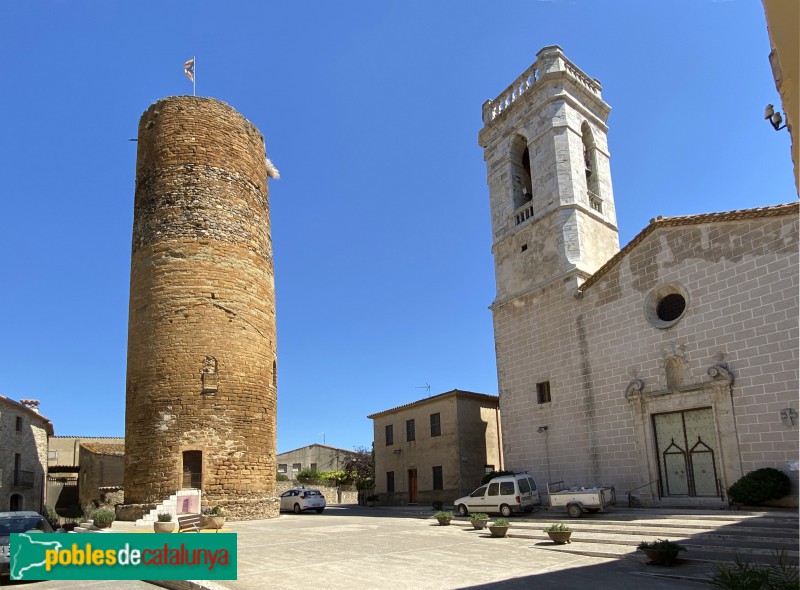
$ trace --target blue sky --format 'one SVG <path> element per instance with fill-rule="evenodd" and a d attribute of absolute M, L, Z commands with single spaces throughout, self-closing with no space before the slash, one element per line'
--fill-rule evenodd
<path fill-rule="evenodd" d="M 762 118 L 766 103 L 780 104 L 768 62 L 769 44 L 762 5 L 754 0 L 675 0 L 667 2 L 625 0 L 340 2 L 31 1 L 0 4 L 0 196 L 3 206 L 0 215 L 0 393 L 14 399 L 36 397 L 59 435 L 123 436 L 129 273 L 134 181 L 136 129 L 141 113 L 158 98 L 192 92 L 182 70 L 184 60 L 197 55 L 197 94 L 228 102 L 263 131 L 268 153 L 283 177 L 270 185 L 277 296 L 279 371 L 278 450 L 284 451 L 316 442 L 347 448 L 372 443 L 372 427 L 365 415 L 425 397 L 455 388 L 495 394 L 497 387 L 490 305 L 495 292 L 483 150 L 477 144 L 482 102 L 497 95 L 533 62 L 540 47 L 556 44 L 585 72 L 602 82 L 604 99 L 611 105 L 609 145 L 621 245 L 626 243 L 654 217 L 754 207 L 796 200 L 786 130 L 776 133 Z"/>

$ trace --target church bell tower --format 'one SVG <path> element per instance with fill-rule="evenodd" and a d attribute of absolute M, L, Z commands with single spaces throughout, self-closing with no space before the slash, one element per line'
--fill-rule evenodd
<path fill-rule="evenodd" d="M 494 100 L 487 100 L 483 106 L 483 127 L 479 135 L 479 143 L 484 149 L 490 198 L 497 293 L 493 306 L 500 305 L 560 280 L 568 288 L 575 288 L 620 250 L 619 245 L 606 134 L 610 107 L 602 100 L 600 83 L 587 75 L 565 57 L 559 46 L 547 46 L 540 51 L 535 62 Z"/>

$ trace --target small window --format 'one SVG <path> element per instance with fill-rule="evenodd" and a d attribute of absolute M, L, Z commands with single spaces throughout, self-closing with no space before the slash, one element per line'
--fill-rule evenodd
<path fill-rule="evenodd" d="M 523 478 L 518 480 L 518 483 L 520 490 L 521 493 L 526 494 L 531 492 L 530 486 L 527 479 Z"/>
<path fill-rule="evenodd" d="M 524 252 L 528 249 L 528 245 L 526 244 L 522 244 L 521 249 L 520 247 L 520 252 Z"/>
<path fill-rule="evenodd" d="M 435 413 L 430 415 L 431 436 L 433 437 L 441 435 L 440 413 Z"/>
<path fill-rule="evenodd" d="M 527 480 L 529 484 L 532 491 L 536 491 L 537 489 L 535 482 L 532 478 L 528 477 Z"/>
<path fill-rule="evenodd" d="M 22 417 L 18 416 L 16 418 L 15 424 L 15 428 L 17 432 L 21 432 L 22 430 L 23 425 L 23 421 Z"/>
<path fill-rule="evenodd" d="M 504 482 L 500 482 L 500 495 L 515 495 L 515 486 L 513 481 L 508 481 Z"/>
<path fill-rule="evenodd" d="M 590 194 L 589 199 L 590 207 L 598 213 L 602 214 L 602 200 L 594 194 Z"/>
<path fill-rule="evenodd" d="M 494 470 L 494 465 L 485 464 L 484 469 L 485 474 L 488 474 L 493 472 Z"/>
<path fill-rule="evenodd" d="M 387 492 L 392 494 L 395 490 L 394 481 L 394 473 L 395 472 L 391 471 L 386 473 L 386 480 Z"/>
<path fill-rule="evenodd" d="M 688 306 L 689 297 L 687 292 L 680 284 L 668 284 L 660 287 L 650 292 L 645 301 L 644 315 L 648 322 L 655 327 L 661 329 L 669 328 L 679 321 L 685 314 Z"/>
<path fill-rule="evenodd" d="M 317 463 L 311 463 L 310 468 L 313 471 L 317 471 Z"/>
<path fill-rule="evenodd" d="M 299 471 L 302 469 L 301 464 L 302 463 L 293 463 L 292 467 L 293 471 Z"/>
<path fill-rule="evenodd" d="M 407 441 L 415 441 L 415 419 L 411 419 L 406 421 Z"/>
<path fill-rule="evenodd" d="M 656 313 L 659 319 L 665 322 L 670 322 L 678 319 L 683 313 L 686 307 L 686 302 L 682 295 L 678 293 L 671 293 L 659 301 L 656 308 Z"/>
<path fill-rule="evenodd" d="M 48 453 L 48 460 L 51 461 L 57 461 L 58 459 L 58 451 L 56 450 L 49 450 Z"/>
<path fill-rule="evenodd" d="M 434 466 L 432 470 L 433 474 L 433 490 L 443 490 L 443 475 L 442 466 Z"/>
<path fill-rule="evenodd" d="M 491 496 L 495 496 L 499 495 L 499 484 L 497 483 L 490 483 L 488 489 L 488 493 L 487 495 Z"/>
<path fill-rule="evenodd" d="M 551 396 L 549 380 L 544 382 L 538 383 L 536 384 L 537 394 L 537 403 L 540 404 L 547 403 L 551 402 Z"/>
<path fill-rule="evenodd" d="M 386 425 L 385 430 L 386 446 L 394 445 L 393 444 L 393 425 Z"/>
<path fill-rule="evenodd" d="M 278 464 L 278 473 L 287 473 L 287 469 L 288 465 L 286 464 Z"/>
<path fill-rule="evenodd" d="M 470 497 L 482 497 L 486 495 L 487 487 L 488 486 L 482 486 L 470 494 Z"/>

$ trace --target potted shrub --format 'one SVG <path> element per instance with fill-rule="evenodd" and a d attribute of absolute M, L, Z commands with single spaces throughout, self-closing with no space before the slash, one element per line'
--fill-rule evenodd
<path fill-rule="evenodd" d="M 376 493 L 371 495 L 366 496 L 366 505 L 369 507 L 373 507 L 378 503 L 379 497 Z"/>
<path fill-rule="evenodd" d="M 453 517 L 453 513 L 449 511 L 439 511 L 434 514 L 434 518 L 436 518 L 441 526 L 445 526 L 449 525 Z"/>
<path fill-rule="evenodd" d="M 172 520 L 173 516 L 171 513 L 157 513 L 157 521 L 154 522 L 154 532 L 159 533 L 170 533 L 174 531 L 175 524 Z"/>
<path fill-rule="evenodd" d="M 570 543 L 571 531 L 570 527 L 562 523 L 556 523 L 544 529 L 544 530 L 555 544 L 559 544 Z"/>
<path fill-rule="evenodd" d="M 506 518 L 500 518 L 495 520 L 495 521 L 488 525 L 488 527 L 493 537 L 505 537 L 510 526 L 511 526 L 509 520 Z"/>
<path fill-rule="evenodd" d="M 203 510 L 203 514 L 204 526 L 215 529 L 219 529 L 223 527 L 225 521 L 224 510 L 219 506 L 211 506 L 213 507 L 208 507 Z"/>
<path fill-rule="evenodd" d="M 653 564 L 662 565 L 670 565 L 676 562 L 678 553 L 687 549 L 683 546 L 666 539 L 659 539 L 655 541 L 644 541 L 639 544 L 637 548 L 645 553 Z"/>
<path fill-rule="evenodd" d="M 109 528 L 115 519 L 115 512 L 107 509 L 97 509 L 91 512 L 91 518 L 95 526 L 99 528 Z"/>
<path fill-rule="evenodd" d="M 469 515 L 469 519 L 473 526 L 474 530 L 480 530 L 485 529 L 488 523 L 489 519 L 489 514 L 476 512 Z"/>

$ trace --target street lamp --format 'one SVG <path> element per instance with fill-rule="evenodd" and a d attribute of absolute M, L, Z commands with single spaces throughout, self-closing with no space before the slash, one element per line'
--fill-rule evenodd
<path fill-rule="evenodd" d="M 781 126 L 783 119 L 779 112 L 775 112 L 774 108 L 772 104 L 768 104 L 765 109 L 764 118 L 769 121 L 773 128 L 778 131 L 786 127 L 786 123 Z"/>

